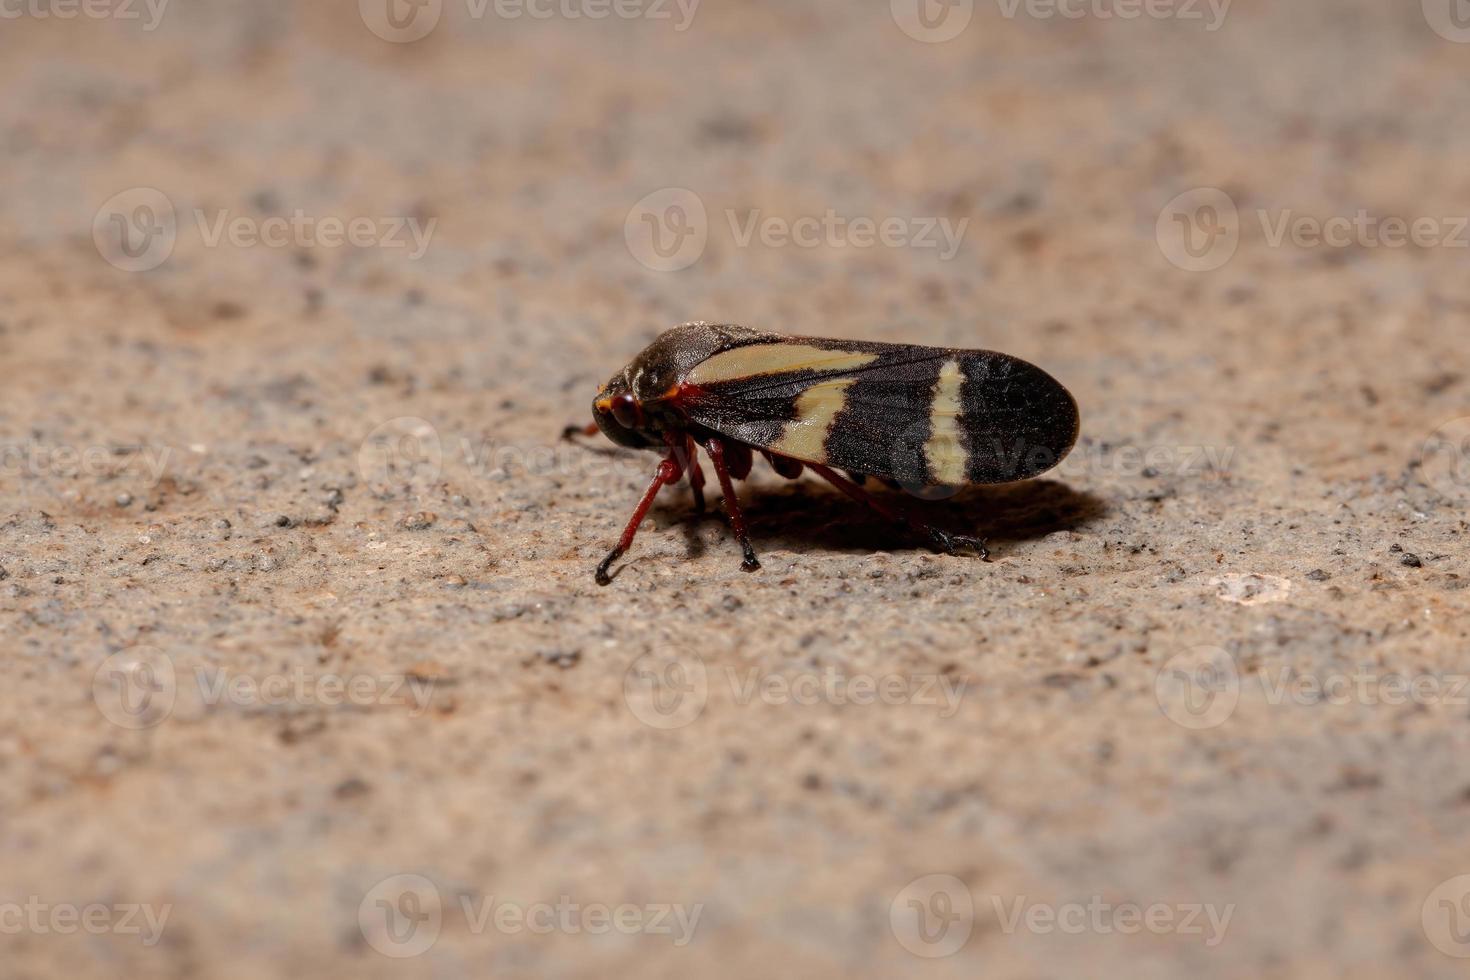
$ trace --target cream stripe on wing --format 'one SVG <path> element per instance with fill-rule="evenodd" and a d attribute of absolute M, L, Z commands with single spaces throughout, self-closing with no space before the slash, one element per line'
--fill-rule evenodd
<path fill-rule="evenodd" d="M 714 355 L 691 369 L 686 380 L 697 385 L 734 380 L 746 377 L 797 371 L 833 371 L 850 370 L 867 365 L 878 358 L 879 354 L 827 349 L 807 345 L 790 343 L 768 343 L 742 346 Z"/>
<path fill-rule="evenodd" d="M 943 364 L 934 387 L 930 411 L 931 434 L 924 447 L 931 477 L 935 484 L 945 486 L 957 486 L 965 483 L 969 454 L 962 442 L 959 420 L 962 411 L 961 390 L 965 378 L 958 361 L 951 358 Z"/>
<path fill-rule="evenodd" d="M 833 422 L 846 404 L 846 391 L 857 380 L 853 378 L 841 378 L 812 385 L 800 394 L 795 403 L 795 418 L 785 424 L 781 434 L 769 447 L 772 451 L 807 462 L 822 463 L 826 461 L 826 440 Z"/>

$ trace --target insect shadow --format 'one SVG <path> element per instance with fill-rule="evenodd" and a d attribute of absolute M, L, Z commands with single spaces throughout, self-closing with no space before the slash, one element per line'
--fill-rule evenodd
<path fill-rule="evenodd" d="M 899 491 L 889 491 L 870 481 L 867 488 L 878 497 L 944 528 L 988 539 L 993 559 L 1006 556 L 1008 544 L 1039 539 L 1053 532 L 1082 529 L 1108 515 L 1105 500 L 1055 480 L 1037 479 L 1009 485 L 967 487 L 948 499 L 929 502 Z M 812 480 L 802 480 L 781 484 L 767 483 L 745 484 L 741 497 L 751 518 L 751 537 L 770 550 L 782 549 L 800 553 L 819 551 L 852 552 L 931 550 L 927 540 Z M 687 502 L 679 501 L 654 508 L 660 527 L 683 526 L 690 559 L 703 555 L 709 547 Z M 705 519 L 724 520 L 715 497 Z"/>

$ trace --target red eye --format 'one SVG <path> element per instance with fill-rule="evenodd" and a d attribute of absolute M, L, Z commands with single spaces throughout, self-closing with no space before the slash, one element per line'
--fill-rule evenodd
<path fill-rule="evenodd" d="M 636 398 L 630 393 L 624 393 L 612 398 L 611 411 L 616 421 L 625 428 L 636 429 L 642 425 L 643 417 L 641 406 Z"/>

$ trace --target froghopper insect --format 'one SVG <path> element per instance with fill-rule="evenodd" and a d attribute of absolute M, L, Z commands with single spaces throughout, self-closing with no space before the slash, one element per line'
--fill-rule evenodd
<path fill-rule="evenodd" d="M 942 530 L 866 491 L 861 484 L 870 477 L 917 494 L 1030 479 L 1058 464 L 1075 443 L 1080 425 L 1076 401 L 1064 386 L 1040 368 L 1011 355 L 990 351 L 789 336 L 732 325 L 692 322 L 667 330 L 601 387 L 593 402 L 594 424 L 567 433 L 600 431 L 620 446 L 657 451 L 663 455 L 618 542 L 596 569 L 597 584 L 609 584 L 611 565 L 630 548 L 638 528 L 660 490 L 687 475 L 698 512 L 704 511 L 704 476 L 696 453 L 701 447 L 710 458 L 747 572 L 760 568 L 732 482 L 749 476 L 755 452 L 765 457 L 778 474 L 795 479 L 807 468 L 848 496 L 921 533 L 937 549 L 952 554 L 964 547 L 988 558 L 983 539 Z"/>

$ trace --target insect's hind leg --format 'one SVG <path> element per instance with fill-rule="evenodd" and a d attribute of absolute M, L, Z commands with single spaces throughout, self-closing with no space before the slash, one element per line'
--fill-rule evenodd
<path fill-rule="evenodd" d="M 760 569 L 760 564 L 750 543 L 744 516 L 735 493 L 726 456 L 727 448 L 722 440 L 717 436 L 709 439 L 705 445 L 720 484 L 726 508 L 730 518 L 732 529 L 743 551 L 742 570 L 753 571 Z M 744 461 L 748 473 L 748 451 Z"/>
<path fill-rule="evenodd" d="M 617 544 L 596 568 L 595 579 L 598 585 L 605 586 L 611 582 L 611 577 L 608 573 L 610 566 L 630 548 L 640 524 L 644 518 L 661 488 L 665 485 L 677 481 L 681 474 L 679 463 L 671 456 L 661 460 L 651 481 L 635 509 Z"/>
<path fill-rule="evenodd" d="M 982 559 L 987 560 L 990 556 L 983 538 L 948 532 L 918 519 L 909 514 L 900 512 L 875 498 L 855 483 L 840 476 L 827 467 L 819 464 L 808 463 L 807 467 L 849 497 L 868 506 L 882 516 L 892 521 L 904 523 L 927 537 L 935 547 L 951 555 L 955 554 L 958 548 L 967 547 L 975 550 Z"/>

